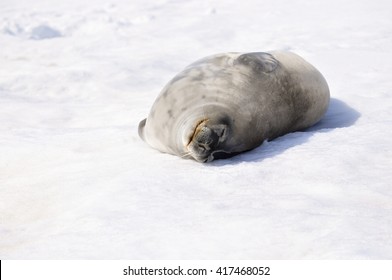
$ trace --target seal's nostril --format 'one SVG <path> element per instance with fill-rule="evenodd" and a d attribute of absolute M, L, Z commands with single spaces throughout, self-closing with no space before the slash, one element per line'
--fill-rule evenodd
<path fill-rule="evenodd" d="M 198 145 L 199 149 L 201 149 L 203 151 L 207 150 L 206 149 L 205 145 L 199 143 Z"/>

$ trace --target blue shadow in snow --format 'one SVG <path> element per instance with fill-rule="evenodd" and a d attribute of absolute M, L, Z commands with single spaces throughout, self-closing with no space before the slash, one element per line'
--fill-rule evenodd
<path fill-rule="evenodd" d="M 330 102 L 329 107 L 325 115 L 318 123 L 304 131 L 308 132 L 313 131 L 318 131 L 324 129 L 331 129 L 348 127 L 353 125 L 359 118 L 361 116 L 359 112 L 349 106 L 345 103 L 335 98 L 331 98 Z"/>

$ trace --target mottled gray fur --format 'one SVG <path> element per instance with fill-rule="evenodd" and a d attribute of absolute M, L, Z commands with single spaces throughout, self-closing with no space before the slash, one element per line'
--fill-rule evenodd
<path fill-rule="evenodd" d="M 228 53 L 215 55 L 202 59 L 190 65 L 172 79 L 162 91 L 153 105 L 148 117 L 139 124 L 139 134 L 143 140 L 153 147 L 163 152 L 194 159 L 201 162 L 207 162 L 217 158 L 228 157 L 258 147 L 265 139 L 272 139 L 293 131 L 304 129 L 318 122 L 327 110 L 329 99 L 329 91 L 327 83 L 319 71 L 296 54 L 288 52 Z"/>

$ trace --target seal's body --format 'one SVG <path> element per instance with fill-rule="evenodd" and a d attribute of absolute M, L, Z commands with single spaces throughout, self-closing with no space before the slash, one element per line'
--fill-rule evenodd
<path fill-rule="evenodd" d="M 265 140 L 275 138 L 290 132 L 307 128 L 319 121 L 326 111 L 329 103 L 329 91 L 327 83 L 319 71 L 295 53 L 275 51 L 268 53 L 226 53 L 214 55 L 195 62 L 187 67 L 170 81 L 162 91 L 153 105 L 148 118 L 139 123 L 139 136 L 155 149 L 182 157 L 189 157 L 201 162 L 208 162 L 214 159 L 228 157 L 257 147 Z"/>

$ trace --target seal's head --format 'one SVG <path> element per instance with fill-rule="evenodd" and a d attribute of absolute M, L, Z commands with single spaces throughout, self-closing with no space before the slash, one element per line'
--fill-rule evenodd
<path fill-rule="evenodd" d="M 189 155 L 199 162 L 209 162 L 215 159 L 228 157 L 230 152 L 225 151 L 225 143 L 230 133 L 230 127 L 227 123 L 223 122 L 215 123 L 207 119 L 200 122 L 196 127 L 191 137 L 189 142 L 186 147 L 188 151 Z"/>

